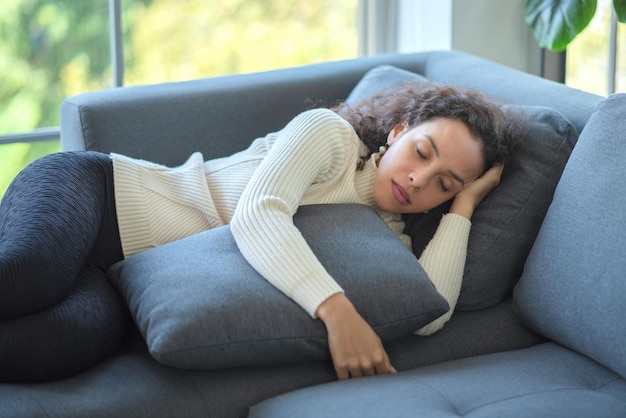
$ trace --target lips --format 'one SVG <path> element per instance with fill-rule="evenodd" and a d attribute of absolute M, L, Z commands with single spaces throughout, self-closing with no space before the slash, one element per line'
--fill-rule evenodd
<path fill-rule="evenodd" d="M 400 204 L 405 205 L 409 205 L 410 203 L 410 199 L 408 193 L 400 185 L 393 181 L 392 182 L 392 192 L 394 196 L 394 197 Z"/>

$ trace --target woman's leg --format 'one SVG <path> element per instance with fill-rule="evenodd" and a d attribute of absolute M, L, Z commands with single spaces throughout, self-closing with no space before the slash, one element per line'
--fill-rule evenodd
<path fill-rule="evenodd" d="M 38 312 L 0 322 L 0 382 L 21 383 L 41 382 L 66 378 L 96 365 L 111 355 L 119 346 L 129 321 L 128 311 L 115 290 L 106 279 L 106 274 L 88 263 L 79 273 L 79 277 L 76 284 L 61 302 Z"/>
<path fill-rule="evenodd" d="M 78 275 L 95 245 L 101 253 L 95 252 L 92 258 L 99 268 L 103 269 L 122 258 L 115 216 L 112 180 L 112 163 L 107 155 L 89 152 L 51 154 L 33 163 L 19 174 L 9 188 L 0 204 L 0 319 L 6 319 L 39 311 L 64 299 L 75 284 Z"/>
<path fill-rule="evenodd" d="M 111 159 L 104 154 L 81 152 L 54 154 L 43 158 L 27 167 L 14 181 L 0 204 L 0 382 L 28 382 L 52 380 L 69 376 L 100 362 L 119 346 L 128 317 L 126 307 L 106 278 L 106 268 L 122 258 L 114 203 Z"/>

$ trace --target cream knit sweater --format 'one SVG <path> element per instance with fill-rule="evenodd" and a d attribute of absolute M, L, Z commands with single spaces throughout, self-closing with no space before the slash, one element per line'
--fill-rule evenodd
<path fill-rule="evenodd" d="M 358 203 L 376 207 L 372 191 L 377 166 L 372 157 L 362 170 L 356 170 L 358 159 L 368 151 L 350 125 L 335 113 L 325 108 L 303 112 L 281 130 L 256 140 L 245 150 L 228 157 L 205 161 L 200 153 L 195 153 L 181 167 L 171 168 L 113 153 L 115 194 L 120 234 L 125 257 L 220 225 L 229 224 L 242 255 L 260 274 L 314 317 L 318 306 L 331 295 L 343 291 L 317 259 L 293 223 L 292 217 L 300 205 L 331 203 Z M 437 232 L 419 260 L 436 287 L 450 304 L 450 312 L 416 332 L 425 336 L 441 328 L 451 315 L 459 295 L 463 273 L 470 222 L 461 216 L 450 214 L 443 217 Z M 409 247 L 410 239 L 401 233 L 404 226 L 400 216 L 377 210 L 381 217 Z"/>

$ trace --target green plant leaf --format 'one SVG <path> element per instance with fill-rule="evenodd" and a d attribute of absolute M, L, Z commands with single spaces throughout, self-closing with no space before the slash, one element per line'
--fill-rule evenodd
<path fill-rule="evenodd" d="M 544 47 L 556 51 L 564 50 L 567 46 L 581 31 L 585 29 L 593 17 L 596 11 L 597 0 L 527 0 L 525 11 L 526 21 L 532 29 L 540 47 Z M 615 0 L 619 3 L 624 3 L 624 0 Z"/>
<path fill-rule="evenodd" d="M 626 0 L 613 0 L 614 9 L 615 9 L 619 22 L 626 23 Z"/>

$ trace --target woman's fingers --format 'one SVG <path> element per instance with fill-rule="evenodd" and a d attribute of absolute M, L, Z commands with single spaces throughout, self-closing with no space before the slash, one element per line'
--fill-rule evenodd
<path fill-rule="evenodd" d="M 450 213 L 455 213 L 465 217 L 471 219 L 475 209 L 490 192 L 499 184 L 504 167 L 501 163 L 492 167 L 481 176 L 472 182 L 465 188 L 456 195 L 451 206 Z"/>
<path fill-rule="evenodd" d="M 337 375 L 340 380 L 356 377 L 395 372 L 391 364 L 380 339 L 374 331 L 358 313 L 352 304 L 343 293 L 332 296 L 322 303 L 317 311 L 317 316 L 326 324 L 329 348 Z"/>
<path fill-rule="evenodd" d="M 383 374 L 397 373 L 396 369 L 392 366 L 386 353 L 384 353 L 384 359 L 377 364 L 373 364 L 367 359 L 363 358 L 361 362 L 349 367 L 335 367 L 337 374 L 339 380 Z"/>

